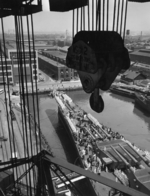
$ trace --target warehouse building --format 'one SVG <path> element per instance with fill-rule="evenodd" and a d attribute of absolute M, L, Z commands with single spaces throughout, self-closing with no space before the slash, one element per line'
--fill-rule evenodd
<path fill-rule="evenodd" d="M 137 83 L 137 81 L 146 79 L 146 77 L 144 75 L 137 71 L 133 71 L 129 70 L 125 72 L 121 77 L 120 81 L 126 84 L 131 84 L 129 85 Z"/>
<path fill-rule="evenodd" d="M 2 83 L 7 82 L 11 84 L 15 84 L 19 83 L 21 74 L 24 76 L 22 81 L 25 83 L 25 82 L 29 82 L 33 81 L 33 82 L 37 81 L 38 77 L 38 56 L 37 51 L 31 51 L 31 54 L 28 49 L 25 49 L 24 53 L 22 52 L 23 53 L 20 52 L 18 56 L 16 44 L 13 42 L 6 42 L 5 45 L 5 50 L 3 44 L 1 44 L 0 48 L 1 54 L 0 59 L 1 57 L 0 64 L 0 83 Z M 20 64 L 22 64 L 23 69 L 20 69 Z M 4 77 L 2 74 L 3 71 L 5 71 L 4 73 Z M 4 57 L 5 55 L 5 59 Z M 19 57 L 19 61 L 18 59 Z M 31 58 L 31 62 L 30 60 Z M 7 71 L 7 75 L 6 73 Z"/>
<path fill-rule="evenodd" d="M 41 51 L 41 52 L 39 56 L 39 69 L 43 70 L 43 71 L 49 75 L 54 79 L 64 81 L 69 81 L 69 80 L 78 78 L 78 74 L 76 70 L 71 69 L 66 66 L 66 58 L 67 52 L 68 51 L 64 52 L 66 50 L 61 51 L 59 47 L 59 51 L 58 49 L 54 50 Z"/>
<path fill-rule="evenodd" d="M 130 58 L 131 61 L 136 62 L 142 63 L 150 65 L 150 50 L 146 49 L 141 49 L 141 50 L 133 52 L 129 54 Z"/>

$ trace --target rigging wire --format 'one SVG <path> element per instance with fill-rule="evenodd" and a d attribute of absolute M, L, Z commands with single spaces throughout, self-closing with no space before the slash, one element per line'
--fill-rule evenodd
<path fill-rule="evenodd" d="M 80 14 L 81 14 L 80 20 L 81 18 L 80 27 L 80 31 L 82 31 L 82 23 L 83 19 L 82 21 L 83 16 L 82 11 L 82 7 L 80 8 L 81 12 Z"/>
<path fill-rule="evenodd" d="M 125 13 L 124 22 L 124 26 L 123 37 L 123 41 L 125 38 L 125 34 L 126 24 L 127 14 L 128 0 L 126 0 L 125 9 Z"/>
<path fill-rule="evenodd" d="M 73 18 L 72 22 L 73 20 L 72 25 L 72 40 L 74 36 L 74 25 L 75 21 L 74 23 L 75 17 L 75 10 L 73 8 L 73 13 L 72 11 L 73 14 L 72 16 Z"/>
<path fill-rule="evenodd" d="M 120 0 L 118 0 L 118 4 L 117 9 L 118 7 L 117 18 L 117 22 L 116 31 L 118 32 L 119 25 L 119 21 L 120 11 Z"/>
<path fill-rule="evenodd" d="M 120 28 L 120 36 L 122 33 L 122 27 L 123 19 L 124 7 L 124 0 L 122 0 L 122 6 L 121 11 L 121 15 Z"/>
<path fill-rule="evenodd" d="M 15 153 L 16 151 L 14 136 L 14 131 L 12 119 L 12 115 L 9 115 L 9 111 L 13 110 L 11 109 L 12 105 L 11 106 L 10 92 L 9 81 L 10 83 L 8 76 L 8 68 L 6 56 L 6 45 L 5 38 L 4 29 L 3 18 L 1 18 L 1 24 L 2 32 L 3 44 L 4 52 L 5 56 L 4 54 L 5 64 L 6 70 L 7 86 L 7 90 L 5 87 L 5 102 L 7 114 L 8 119 L 7 117 L 8 122 L 6 123 L 8 123 L 9 137 L 10 135 L 9 139 L 12 143 L 14 145 L 12 145 Z M 18 171 L 17 169 L 15 170 L 16 178 L 18 178 Z M 12 156 L 11 154 L 11 158 L 13 158 Z M 4 72 L 4 69 L 3 70 Z M 12 150 L 11 151 L 12 153 Z"/>
<path fill-rule="evenodd" d="M 103 0 L 103 24 L 102 29 L 104 32 L 105 28 L 105 0 Z"/>
<path fill-rule="evenodd" d="M 19 17 L 20 21 L 19 20 L 20 24 L 20 30 L 21 38 L 20 36 L 21 40 L 20 38 L 22 44 L 22 48 L 21 48 L 22 50 L 24 62 L 23 67 L 24 69 L 22 70 L 24 74 L 23 76 L 25 79 L 24 82 L 25 80 L 25 85 L 26 93 L 24 90 L 24 96 L 21 98 L 23 98 L 24 110 L 25 127 L 26 133 L 27 142 L 26 144 L 28 147 L 28 157 L 33 156 L 32 142 L 31 129 L 30 118 L 27 117 L 27 112 L 29 111 L 29 101 L 28 94 L 27 77 L 26 65 L 25 56 L 25 51 L 24 40 L 23 27 L 22 20 L 22 16 Z M 29 181 L 30 189 L 30 193 L 32 193 L 31 186 L 32 186 L 31 177 L 31 172 L 29 172 Z M 30 66 L 31 58 L 30 53 L 29 51 L 29 68 Z M 29 137 L 28 135 L 28 130 L 30 135 Z M 29 123 L 29 128 L 28 125 L 28 121 Z M 27 106 L 27 107 L 26 109 L 26 104 Z M 26 110 L 27 109 L 28 109 L 28 111 Z M 30 141 L 30 146 L 29 144 Z M 29 163 L 28 166 L 29 168 Z M 27 102 L 27 104 L 25 103 Z M 25 77 L 24 76 L 25 74 Z"/>
<path fill-rule="evenodd" d="M 88 5 L 87 9 L 87 13 L 88 17 L 87 15 L 88 19 L 88 31 L 90 31 L 90 13 L 89 2 L 88 0 L 88 4 L 87 7 Z"/>
<path fill-rule="evenodd" d="M 107 0 L 107 25 L 106 29 L 108 32 L 109 25 L 108 27 L 109 23 L 109 0 Z"/>
<path fill-rule="evenodd" d="M 99 11 L 99 32 L 101 29 L 101 0 L 98 0 L 98 5 L 99 3 L 98 7 Z"/>
<path fill-rule="evenodd" d="M 28 147 L 27 143 L 28 145 L 26 134 L 25 125 L 24 127 L 25 121 L 24 116 L 22 116 L 26 114 L 24 113 L 25 109 L 24 104 L 22 97 L 21 96 L 24 96 L 23 92 L 24 86 L 23 87 L 24 81 L 22 69 L 22 56 L 21 43 L 20 26 L 19 16 L 14 16 L 15 18 L 16 37 L 17 54 L 18 63 L 19 83 L 20 96 L 21 107 L 21 117 L 23 137 L 24 149 L 25 157 L 28 157 Z M 26 184 L 28 187 L 29 181 L 28 176 L 26 174 Z M 27 171 L 28 165 L 28 164 L 25 164 L 25 168 Z M 27 188 L 27 194 L 29 194 L 28 190 Z"/>
<path fill-rule="evenodd" d="M 113 29 L 112 29 L 114 32 L 115 28 L 115 23 L 116 11 L 116 0 L 115 0 L 114 5 L 113 20 Z"/>
<path fill-rule="evenodd" d="M 37 89 L 37 78 L 36 78 L 35 82 L 36 86 L 35 84 L 36 88 L 36 94 L 35 92 L 36 96 L 36 100 L 37 106 L 36 104 L 37 110 L 37 120 L 38 124 L 39 136 L 40 149 L 40 153 L 42 149 L 41 139 L 40 124 L 39 108 L 38 91 L 37 93 L 37 91 L 38 87 Z M 32 32 L 31 30 L 32 34 L 33 46 L 33 51 L 35 51 L 35 46 L 34 39 L 35 41 L 34 35 L 34 31 L 33 20 L 33 16 L 31 13 L 31 26 Z M 34 54 L 34 63 L 35 61 L 35 52 Z M 43 192 L 45 188 L 43 184 Z M 43 166 L 44 165 L 40 165 L 42 169 Z M 40 164 L 42 164 L 41 161 Z"/>

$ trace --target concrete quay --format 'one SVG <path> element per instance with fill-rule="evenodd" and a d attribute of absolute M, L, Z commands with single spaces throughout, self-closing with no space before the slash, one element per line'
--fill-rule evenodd
<path fill-rule="evenodd" d="M 68 91 L 79 90 L 83 89 L 82 86 L 81 82 L 79 80 L 77 81 L 60 82 L 57 82 L 49 81 L 41 83 L 37 83 L 37 87 L 35 84 L 33 86 L 30 84 L 27 85 L 27 90 L 26 88 L 26 84 L 24 84 L 24 93 L 27 94 L 32 94 L 36 93 L 41 94 L 46 94 L 52 92 L 53 90 L 62 91 Z M 18 85 L 13 87 L 12 86 L 13 90 L 17 90 L 18 91 L 20 90 Z M 37 88 L 37 92 L 36 90 Z"/>

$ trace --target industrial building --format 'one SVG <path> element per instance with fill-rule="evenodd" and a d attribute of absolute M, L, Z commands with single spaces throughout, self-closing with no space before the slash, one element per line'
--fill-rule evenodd
<path fill-rule="evenodd" d="M 3 44 L 1 44 L 0 48 L 1 54 L 0 59 L 1 57 L 0 66 L 0 83 L 2 83 L 7 82 L 11 84 L 15 84 L 19 83 L 21 73 L 24 77 L 22 77 L 22 82 L 29 82 L 33 81 L 33 82 L 37 81 L 38 77 L 38 55 L 37 51 L 33 51 L 33 50 L 29 52 L 29 49 L 25 49 L 21 54 L 21 51 L 18 55 L 17 51 L 17 47 L 15 43 L 13 42 L 8 42 L 8 40 L 5 44 L 5 48 Z M 22 65 L 22 69 L 20 69 L 20 62 Z M 1 73 L 3 72 L 4 74 Z M 7 75 L 6 73 L 7 71 Z"/>
<path fill-rule="evenodd" d="M 53 50 L 41 51 L 40 55 L 39 56 L 39 68 L 49 75 L 54 79 L 64 81 L 62 80 L 66 81 L 66 80 L 68 81 L 74 78 L 78 78 L 78 74 L 76 70 L 70 69 L 64 65 L 66 65 L 66 57 L 67 53 L 66 49 L 61 51 L 60 47 L 58 51 L 58 49 Z"/>
<path fill-rule="evenodd" d="M 129 70 L 125 72 L 121 77 L 120 81 L 126 84 L 131 84 L 129 85 L 137 83 L 137 81 L 142 80 L 147 78 L 144 76 L 144 75 L 137 71 L 133 71 Z"/>
<path fill-rule="evenodd" d="M 150 65 L 150 50 L 146 49 L 141 49 L 141 50 L 133 52 L 129 54 L 130 56 L 130 60 L 134 62 L 137 62 L 146 64 Z"/>

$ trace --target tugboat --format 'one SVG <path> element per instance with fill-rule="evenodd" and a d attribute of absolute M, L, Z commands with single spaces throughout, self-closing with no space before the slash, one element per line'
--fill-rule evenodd
<path fill-rule="evenodd" d="M 135 100 L 135 104 L 139 105 L 140 107 L 150 113 L 150 96 L 145 95 L 138 93 L 135 94 L 136 99 Z"/>
<path fill-rule="evenodd" d="M 113 180 L 124 185 L 140 191 L 146 194 L 150 195 L 150 153 L 141 150 L 133 144 L 124 138 L 124 136 L 99 123 L 91 114 L 87 113 L 74 103 L 70 97 L 64 93 L 59 92 L 55 92 L 54 97 L 58 104 L 58 112 L 61 120 L 66 129 L 75 148 L 80 161 L 80 166 L 86 170 L 93 172 L 98 175 L 100 175 Z M 89 180 L 96 194 L 99 195 L 99 190 L 103 189 L 101 184 L 91 180 Z M 113 190 L 107 186 L 107 194 L 110 194 Z"/>

